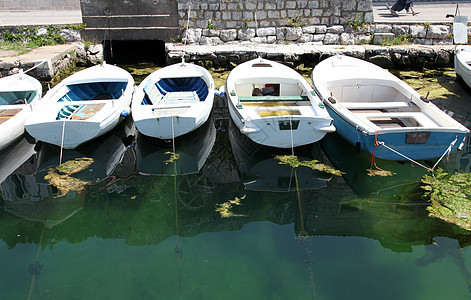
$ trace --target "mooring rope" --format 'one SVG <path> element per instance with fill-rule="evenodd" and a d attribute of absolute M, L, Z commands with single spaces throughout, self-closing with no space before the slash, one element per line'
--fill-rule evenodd
<path fill-rule="evenodd" d="M 445 156 L 450 154 L 453 147 L 457 141 L 458 140 L 458 136 L 452 141 L 448 147 L 435 164 L 432 168 L 430 168 L 403 154 L 396 150 L 391 147 L 387 146 L 384 142 L 378 141 L 377 138 L 378 133 L 376 131 L 375 136 L 375 146 L 373 152 L 372 165 L 373 167 L 373 162 L 374 160 L 376 147 L 379 145 L 383 146 L 387 149 L 395 153 L 409 161 L 420 166 L 430 172 L 433 173 L 438 164 L 440 163 Z M 375 166 L 376 168 L 376 163 Z"/>
<path fill-rule="evenodd" d="M 432 170 L 433 171 L 439 163 L 445 156 L 445 155 L 450 154 L 453 146 L 454 146 L 458 139 L 458 135 L 457 137 L 456 135 L 455 140 L 453 140 L 447 149 L 436 163 L 433 167 Z"/>
<path fill-rule="evenodd" d="M 291 146 L 292 154 L 294 157 L 294 145 L 293 134 L 292 121 L 292 117 L 291 115 L 289 116 L 290 120 L 290 126 L 291 142 Z"/>
<path fill-rule="evenodd" d="M 38 265 L 38 269 L 36 270 L 30 270 L 33 272 L 30 287 L 27 298 L 27 300 L 29 300 L 31 299 L 35 284 L 38 276 L 41 269 L 41 265 L 39 265 L 39 257 L 42 241 L 45 229 L 45 225 L 44 225 L 41 233 L 39 242 L 38 247 L 35 258 L 35 262 L 34 264 Z"/>
<path fill-rule="evenodd" d="M 29 69 L 25 71 L 22 72 L 25 73 L 26 73 L 33 70 L 34 69 L 38 67 L 44 63 L 48 61 L 46 60 L 44 60 L 42 61 L 36 65 Z"/>
<path fill-rule="evenodd" d="M 66 118 L 64 118 L 63 123 L 62 130 L 61 141 L 60 150 L 60 154 L 59 165 L 62 164 L 63 149 L 63 145 L 65 132 L 65 126 Z"/>
<path fill-rule="evenodd" d="M 179 296 L 182 300 L 182 279 L 181 264 L 182 250 L 179 245 L 179 229 L 178 208 L 177 185 L 176 176 L 177 178 L 177 170 L 176 165 L 177 159 L 173 160 L 174 168 L 174 174 L 173 178 L 174 188 L 174 196 L 175 216 L 176 236 L 176 240 L 175 253 L 177 256 L 178 278 L 179 282 Z M 174 117 L 172 115 L 171 119 L 172 137 L 172 147 L 173 155 L 176 155 L 174 127 L 174 123 L 173 121 Z"/>

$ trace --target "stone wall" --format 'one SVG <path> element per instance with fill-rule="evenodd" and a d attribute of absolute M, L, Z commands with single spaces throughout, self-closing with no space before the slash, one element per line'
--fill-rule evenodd
<path fill-rule="evenodd" d="M 357 16 L 366 22 L 373 22 L 372 4 L 371 0 L 351 0 L 347 1 L 337 0 L 290 0 L 282 1 L 260 0 L 249 0 L 245 1 L 231 0 L 192 0 L 190 10 L 190 28 L 217 28 L 226 29 L 249 28 L 275 27 L 288 26 L 291 24 L 314 25 L 321 24 L 327 25 L 340 24 L 345 24 L 349 18 L 354 18 Z M 190 2 L 185 0 L 177 0 L 179 13 L 180 17 L 179 24 L 181 28 L 186 27 Z"/>
<path fill-rule="evenodd" d="M 183 40 L 189 44 L 210 45 L 219 45 L 227 43 L 242 43 L 247 41 L 256 43 L 269 44 L 308 43 L 318 45 L 332 45 L 336 44 L 345 45 L 376 44 L 374 45 L 393 43 L 395 39 L 407 39 L 409 43 L 427 45 L 453 45 L 453 32 L 452 25 L 415 25 L 377 24 L 368 24 L 355 29 L 351 26 L 343 25 L 311 25 L 299 27 L 268 27 L 260 28 L 218 29 L 189 29 L 184 33 Z"/>
<path fill-rule="evenodd" d="M 29 10 L 80 10 L 80 0 L 0 0 L 0 11 L 6 11 Z"/>

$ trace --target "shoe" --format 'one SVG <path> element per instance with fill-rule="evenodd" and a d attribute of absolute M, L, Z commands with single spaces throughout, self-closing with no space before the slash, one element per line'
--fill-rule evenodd
<path fill-rule="evenodd" d="M 413 12 L 412 15 L 414 16 L 420 13 L 421 12 Z"/>
<path fill-rule="evenodd" d="M 391 15 L 396 17 L 399 15 L 393 10 L 391 10 Z"/>

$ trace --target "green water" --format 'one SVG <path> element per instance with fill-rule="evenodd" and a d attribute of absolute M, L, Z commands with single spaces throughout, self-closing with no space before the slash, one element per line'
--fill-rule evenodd
<path fill-rule="evenodd" d="M 250 144 L 223 115 L 218 115 L 195 133 L 176 142 L 175 151 L 182 156 L 174 163 L 165 163 L 173 146 L 137 135 L 137 140 L 130 139 L 134 132 L 127 121 L 109 134 L 80 149 L 64 151 L 64 161 L 87 156 L 94 160 L 93 165 L 73 176 L 88 183 L 82 193 L 71 191 L 59 198 L 61 192 L 43 179 L 48 170 L 59 163 L 59 149 L 45 144 L 37 154 L 30 139 L 23 139 L 0 153 L 0 168 L 2 195 L 0 215 L 1 299 L 356 299 L 468 299 L 471 295 L 471 234 L 455 226 L 427 216 L 427 203 L 421 196 L 419 180 L 427 171 L 413 164 L 376 160 L 377 166 L 397 173 L 393 178 L 368 177 L 365 170 L 371 166 L 371 156 L 365 153 L 357 155 L 354 148 L 335 134 L 327 136 L 322 142 L 294 150 L 301 159 L 317 159 L 347 173 L 341 177 L 326 174 L 301 167 L 294 170 L 277 162 L 272 156 L 287 153 Z M 463 151 L 454 153 L 439 166 L 451 171 L 470 171 L 470 144 Z M 225 218 L 215 209 L 237 197 L 241 204 L 231 206 L 232 217 Z M 445 96 L 455 105 L 468 96 L 464 88 L 457 96 Z M 9 165 L 16 158 L 20 167 Z M 431 167 L 435 161 L 421 162 Z M 296 192 L 295 175 L 299 178 Z"/>

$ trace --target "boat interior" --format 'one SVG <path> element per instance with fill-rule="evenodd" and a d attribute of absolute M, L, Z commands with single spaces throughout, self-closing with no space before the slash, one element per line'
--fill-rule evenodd
<path fill-rule="evenodd" d="M 30 103 L 34 98 L 36 95 L 36 91 L 32 90 L 26 90 L 22 91 L 6 91 L 0 92 L 0 105 L 13 105 Z"/>
<path fill-rule="evenodd" d="M 359 118 L 372 123 L 379 128 L 425 127 L 430 128 L 434 128 L 439 127 L 438 123 L 435 118 L 423 111 L 412 99 L 412 94 L 399 85 L 395 86 L 389 81 L 373 80 L 364 83 L 358 84 L 358 79 L 354 82 L 348 82 L 344 80 L 331 83 L 328 88 L 334 100 L 330 101 L 340 101 L 343 106 Z"/>
<path fill-rule="evenodd" d="M 249 82 L 240 82 L 235 85 L 235 93 L 230 92 L 234 95 L 237 94 L 239 102 L 239 107 L 253 107 L 254 111 L 254 118 L 261 117 L 286 116 L 302 115 L 307 113 L 307 108 L 311 106 L 311 103 L 306 93 L 296 82 L 290 83 L 282 83 L 274 81 L 257 82 L 251 81 Z M 305 107 L 305 109 L 300 109 L 301 105 Z M 309 113 L 313 114 L 311 109 Z"/>
<path fill-rule="evenodd" d="M 205 101 L 209 93 L 209 90 L 207 85 L 203 78 L 199 77 L 181 77 L 177 78 L 162 78 L 155 83 L 150 79 L 144 89 L 144 97 L 141 104 L 145 105 L 160 104 L 169 104 L 190 103 L 194 102 Z"/>
<path fill-rule="evenodd" d="M 122 95 L 127 85 L 127 81 L 119 81 L 115 82 L 97 82 L 83 83 L 67 85 L 68 90 L 57 102 L 76 101 L 99 100 L 112 100 L 119 99 Z"/>

